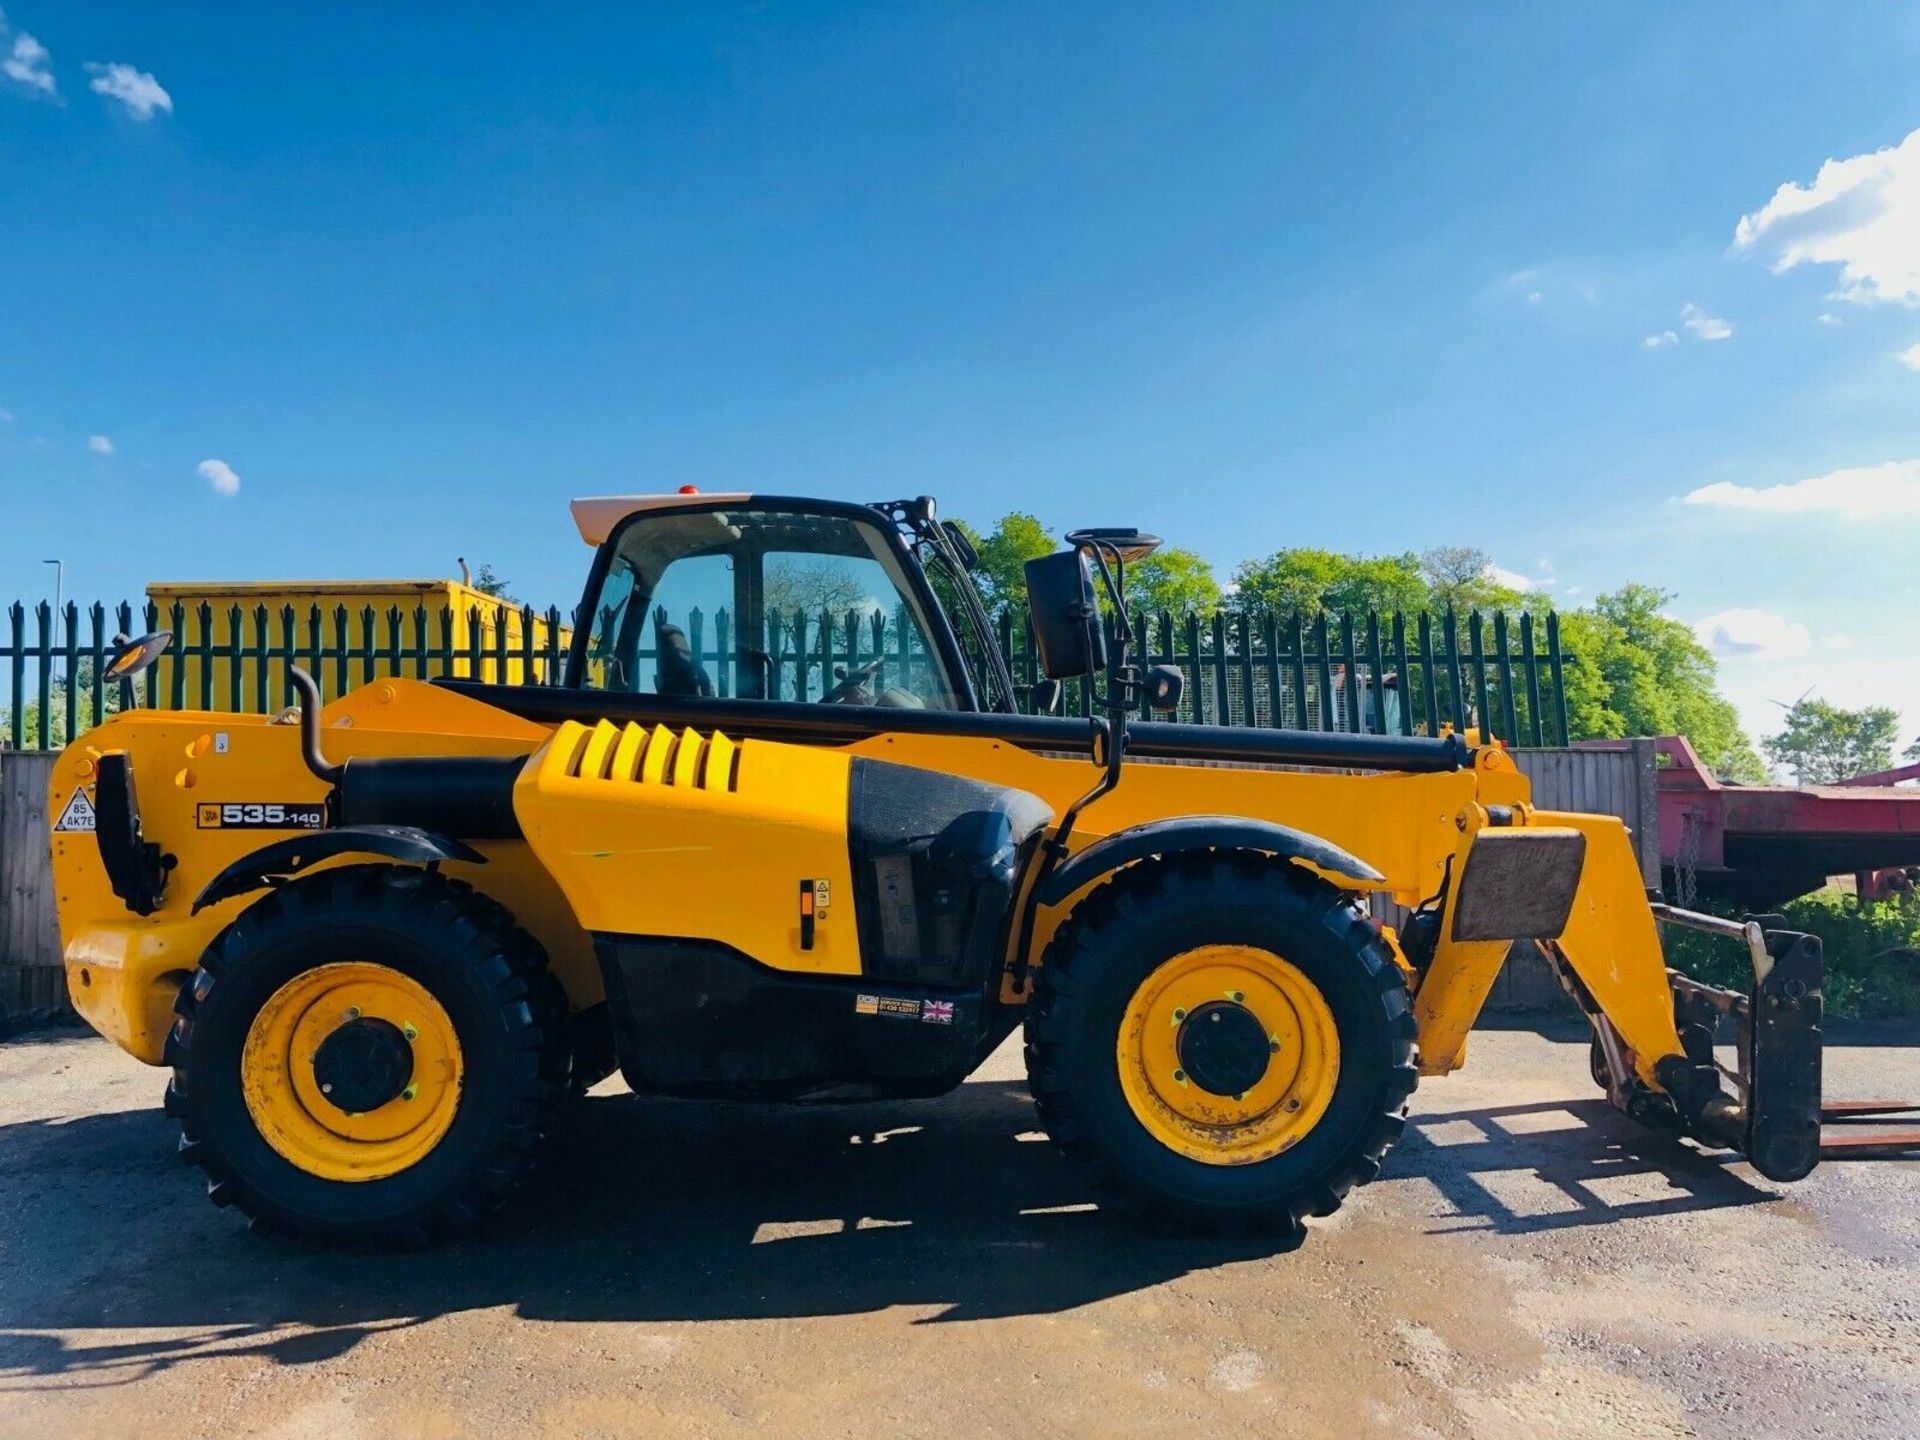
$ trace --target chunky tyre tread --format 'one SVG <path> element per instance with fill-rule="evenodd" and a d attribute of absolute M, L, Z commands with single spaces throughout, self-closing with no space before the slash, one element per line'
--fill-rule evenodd
<path fill-rule="evenodd" d="M 244 1213 L 254 1234 L 280 1235 L 311 1244 L 417 1248 L 438 1242 L 497 1208 L 527 1171 L 568 1089 L 567 1001 L 540 948 L 503 907 L 466 884 L 446 876 L 387 864 L 336 868 L 279 888 L 250 907 L 216 939 L 177 996 L 163 1060 L 173 1068 L 163 1108 L 181 1123 L 180 1158 L 205 1173 L 209 1201 Z M 487 1007 L 508 1033 L 512 1093 L 508 1122 L 497 1127 L 461 1190 L 442 1198 L 430 1213 L 343 1234 L 288 1212 L 242 1177 L 222 1152 L 219 1137 L 206 1129 L 192 1101 L 188 1078 L 196 1016 L 214 990 L 278 936 L 304 922 L 350 916 L 356 924 L 378 925 L 384 916 L 403 929 L 433 931 L 485 986 Z"/>
<path fill-rule="evenodd" d="M 1403 977 L 1385 943 L 1350 896 L 1286 863 L 1256 856 L 1211 854 L 1176 857 L 1127 868 L 1093 892 L 1058 930 L 1038 969 L 1026 1021 L 1025 1057 L 1030 1087 L 1044 1129 L 1087 1180 L 1104 1205 L 1140 1219 L 1155 1229 L 1232 1236 L 1259 1234 L 1299 1237 L 1304 1217 L 1332 1215 L 1352 1189 L 1378 1177 L 1386 1154 L 1404 1131 L 1407 1103 L 1419 1078 L 1414 1060 L 1417 1027 Z M 1281 1207 L 1209 1207 L 1169 1201 L 1117 1170 L 1089 1134 L 1090 1127 L 1060 1061 L 1101 962 L 1102 950 L 1169 904 L 1247 906 L 1250 902 L 1323 927 L 1367 978 L 1391 1042 L 1391 1056 L 1371 1115 L 1333 1175 L 1305 1187 Z"/>

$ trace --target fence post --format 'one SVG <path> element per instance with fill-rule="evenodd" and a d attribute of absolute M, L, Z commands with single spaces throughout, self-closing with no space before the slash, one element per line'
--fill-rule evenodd
<path fill-rule="evenodd" d="M 1480 731 L 1484 740 L 1492 735 L 1494 719 L 1489 702 L 1483 638 L 1482 616 L 1475 610 L 1469 614 L 1469 634 L 1470 654 L 1474 675 L 1474 692 Z"/>
<path fill-rule="evenodd" d="M 795 664 L 795 700 L 804 703 L 809 699 L 809 668 L 807 635 L 808 621 L 803 608 L 797 607 L 793 613 L 791 634 Z"/>
<path fill-rule="evenodd" d="M 64 644 L 63 655 L 66 672 L 64 678 L 65 701 L 62 731 L 64 743 L 71 744 L 77 733 L 78 704 L 77 683 L 78 648 L 76 632 L 78 616 L 77 604 L 69 600 L 64 607 L 61 627 L 64 631 Z"/>
<path fill-rule="evenodd" d="M 198 666 L 198 693 L 200 710 L 213 709 L 213 610 L 210 602 L 202 601 L 196 609 L 196 617 L 199 628 L 199 634 L 195 650 Z"/>
<path fill-rule="evenodd" d="M 1498 653 L 1498 665 L 1505 729 L 1503 737 L 1511 743 L 1518 743 L 1519 733 L 1516 709 L 1507 617 L 1505 610 L 1495 612 L 1493 629 L 1495 646 Z"/>
<path fill-rule="evenodd" d="M 486 678 L 486 663 L 484 650 L 483 623 L 477 606 L 468 605 L 467 614 L 467 654 L 468 678 L 484 682 Z"/>
<path fill-rule="evenodd" d="M 1558 615 L 1550 609 L 1547 619 L 1547 639 L 1551 677 L 1554 692 L 1560 740 L 1561 745 L 1571 745 Z"/>
<path fill-rule="evenodd" d="M 439 652 L 441 667 L 444 674 L 451 676 L 455 674 L 455 642 L 454 635 L 456 619 L 453 603 L 449 602 L 439 613 L 439 627 L 440 637 Z"/>
<path fill-rule="evenodd" d="M 105 611 L 103 604 L 96 602 L 89 609 L 91 648 L 91 723 L 96 726 L 103 722 L 105 712 L 105 675 L 106 654 Z"/>
<path fill-rule="evenodd" d="M 1290 648 L 1294 714 L 1294 727 L 1302 730 L 1311 728 L 1307 707 L 1308 688 L 1303 625 L 1300 613 L 1296 610 L 1289 617 L 1288 641 Z"/>
<path fill-rule="evenodd" d="M 557 606 L 550 606 L 547 612 L 547 657 L 546 683 L 557 686 L 563 684 L 566 657 L 561 645 L 561 626 L 560 613 Z"/>
<path fill-rule="evenodd" d="M 1408 656 L 1404 612 L 1395 611 L 1392 620 L 1392 643 L 1396 658 L 1396 685 L 1400 702 L 1398 731 L 1403 736 L 1411 736 L 1413 732 L 1412 716 L 1413 696 L 1412 674 Z"/>
<path fill-rule="evenodd" d="M 228 618 L 229 630 L 227 649 L 227 658 L 229 673 L 229 696 L 231 709 L 235 712 L 243 711 L 243 676 L 242 671 L 243 613 L 238 603 L 230 605 Z"/>
<path fill-rule="evenodd" d="M 1537 748 L 1543 744 L 1543 722 L 1541 710 L 1541 693 L 1538 671 L 1538 658 L 1535 652 L 1533 620 L 1530 612 L 1522 612 L 1520 616 L 1520 634 L 1526 680 L 1529 722 L 1529 743 Z"/>
<path fill-rule="evenodd" d="M 1345 682 L 1343 686 L 1343 706 L 1350 732 L 1359 733 L 1362 729 L 1359 705 L 1359 667 L 1356 656 L 1353 621 L 1351 611 L 1343 611 L 1341 621 L 1342 656 L 1345 669 Z"/>
<path fill-rule="evenodd" d="M 1369 611 L 1366 626 L 1371 704 L 1371 715 L 1375 734 L 1387 734 L 1384 673 L 1378 612 Z"/>
<path fill-rule="evenodd" d="M 400 677 L 403 673 L 404 663 L 402 613 L 398 604 L 389 605 L 386 613 L 387 649 L 387 662 L 391 677 Z"/>
<path fill-rule="evenodd" d="M 51 749 L 51 702 L 52 610 L 48 602 L 41 601 L 36 609 L 39 668 L 38 679 L 38 749 L 43 750 Z"/>
<path fill-rule="evenodd" d="M 1205 723 L 1204 676 L 1200 629 L 1197 616 L 1189 613 L 1186 622 L 1186 637 L 1190 658 L 1192 678 L 1192 718 L 1194 723 Z"/>
<path fill-rule="evenodd" d="M 10 747 L 15 750 L 24 749 L 24 722 L 26 707 L 22 697 L 25 679 L 26 635 L 24 606 L 17 601 L 11 604 L 8 614 L 11 640 L 9 655 L 10 683 L 9 691 L 10 713 L 8 718 Z"/>
<path fill-rule="evenodd" d="M 1210 622 L 1210 637 L 1214 652 L 1216 724 L 1231 725 L 1230 683 L 1226 628 L 1223 615 L 1216 610 Z"/>

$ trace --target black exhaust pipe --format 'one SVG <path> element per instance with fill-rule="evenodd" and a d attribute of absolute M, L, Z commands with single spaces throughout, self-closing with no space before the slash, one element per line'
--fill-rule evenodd
<path fill-rule="evenodd" d="M 526 760 L 526 756 L 357 757 L 335 764 L 324 756 L 320 736 L 321 691 L 313 677 L 298 666 L 288 666 L 288 680 L 301 698 L 300 720 L 302 759 L 312 774 L 335 789 L 328 806 L 336 825 L 346 827 L 377 825 L 405 826 L 466 840 L 517 839 L 523 835 L 513 808 L 513 789 Z"/>

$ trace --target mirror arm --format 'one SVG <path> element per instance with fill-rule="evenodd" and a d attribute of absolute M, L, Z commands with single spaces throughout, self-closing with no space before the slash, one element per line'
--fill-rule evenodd
<path fill-rule="evenodd" d="M 1130 712 L 1142 693 L 1142 682 L 1131 660 L 1132 631 L 1125 604 L 1124 559 L 1114 542 L 1089 536 L 1075 546 L 1092 557 L 1114 610 L 1113 646 L 1108 654 L 1104 716 L 1091 716 L 1094 756 L 1103 769 L 1100 777 L 1091 788 L 1069 804 L 1051 835 L 1043 842 L 1043 855 L 1034 881 L 1027 889 L 1019 918 L 1019 941 L 1011 970 L 1015 993 L 1024 993 L 1028 982 L 1031 944 L 1038 907 L 1037 895 L 1045 880 L 1068 857 L 1069 841 L 1080 815 L 1091 805 L 1112 792 L 1121 780 Z M 1083 623 L 1089 627 L 1103 623 L 1097 605 L 1090 605 Z M 1091 633 L 1086 648 L 1092 650 Z"/>

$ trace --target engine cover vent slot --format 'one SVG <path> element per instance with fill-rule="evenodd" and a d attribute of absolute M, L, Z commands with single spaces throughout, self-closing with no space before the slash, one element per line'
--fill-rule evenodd
<path fill-rule="evenodd" d="M 691 728 L 676 731 L 664 725 L 616 724 L 603 720 L 590 727 L 580 727 L 562 772 L 569 778 L 623 784 L 656 784 L 726 793 L 738 793 L 740 746 L 718 731 L 706 735 Z"/>

